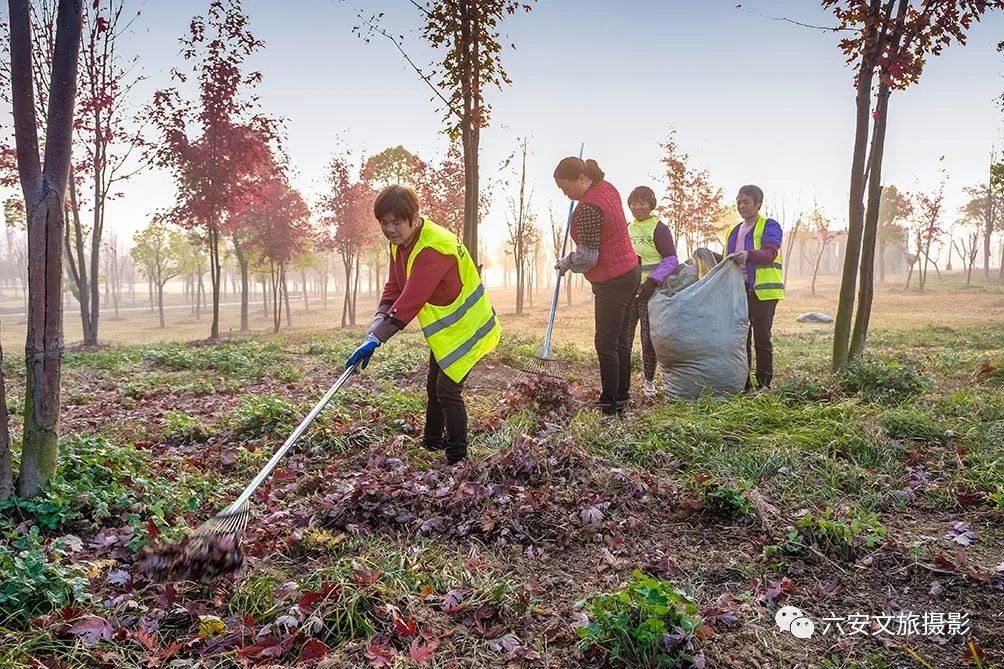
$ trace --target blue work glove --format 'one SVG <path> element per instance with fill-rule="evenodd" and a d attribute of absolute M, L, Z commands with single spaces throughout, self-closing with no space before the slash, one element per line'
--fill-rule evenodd
<path fill-rule="evenodd" d="M 562 258 L 554 265 L 554 269 L 558 270 L 562 276 L 566 273 L 571 269 L 570 255 Z"/>
<path fill-rule="evenodd" d="M 366 338 L 361 346 L 359 346 L 356 350 L 347 360 L 345 366 L 347 368 L 354 367 L 359 364 L 363 370 L 366 368 L 375 350 L 381 344 L 380 340 L 370 334 Z"/>

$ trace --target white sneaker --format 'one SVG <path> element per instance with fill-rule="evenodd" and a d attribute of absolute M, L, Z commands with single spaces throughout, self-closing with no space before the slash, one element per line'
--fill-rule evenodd
<path fill-rule="evenodd" d="M 650 398 L 655 397 L 657 393 L 656 388 L 653 381 L 645 380 L 643 388 L 643 395 Z"/>

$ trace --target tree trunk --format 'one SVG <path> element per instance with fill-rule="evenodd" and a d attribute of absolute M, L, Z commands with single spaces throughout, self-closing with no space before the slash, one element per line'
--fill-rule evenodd
<path fill-rule="evenodd" d="M 849 348 L 856 284 L 864 224 L 864 203 L 866 152 L 869 133 L 871 90 L 874 73 L 874 62 L 867 56 L 862 59 L 858 80 L 856 100 L 855 138 L 853 150 L 849 192 L 848 229 L 845 245 L 845 252 L 837 312 L 835 320 L 832 359 L 832 369 L 836 371 L 844 368 L 848 362 Z M 876 16 L 880 8 L 880 0 L 871 0 L 870 12 Z"/>
<path fill-rule="evenodd" d="M 307 292 L 307 273 L 305 268 L 301 270 L 301 274 L 303 289 L 303 298 L 305 310 L 309 312 L 309 302 Z"/>
<path fill-rule="evenodd" d="M 59 192 L 46 182 L 43 198 L 32 203 L 29 230 L 29 306 L 26 348 L 26 390 L 22 457 L 17 489 L 20 497 L 33 497 L 55 472 L 58 447 L 59 398 L 62 346 L 62 270 L 63 206 Z"/>
<path fill-rule="evenodd" d="M 984 261 L 984 275 L 985 281 L 989 282 L 990 274 L 991 240 L 994 230 L 993 185 L 993 177 L 992 168 L 995 156 L 991 155 L 991 170 L 988 176 L 986 197 L 987 201 L 983 239 Z M 1004 262 L 1002 262 L 1002 268 L 1004 268 Z"/>
<path fill-rule="evenodd" d="M 868 201 L 863 234 L 859 273 L 859 289 L 857 309 L 848 356 L 852 359 L 862 354 L 866 343 L 874 292 L 874 260 L 882 189 L 881 182 L 890 89 L 884 82 L 879 88 L 877 102 L 877 117 L 875 121 L 873 140 L 869 155 L 869 166 Z"/>
<path fill-rule="evenodd" d="M 248 306 L 249 296 L 249 275 L 248 262 L 241 245 L 237 234 L 236 233 L 231 237 L 240 271 L 241 285 L 240 332 L 247 332 L 249 328 Z"/>
<path fill-rule="evenodd" d="M 9 432 L 9 419 L 6 400 L 5 387 L 5 379 L 3 371 L 3 353 L 2 346 L 0 346 L 0 501 L 7 500 L 13 491 L 13 474 Z"/>
<path fill-rule="evenodd" d="M 481 111 L 479 33 L 477 23 L 477 7 L 471 8 L 471 0 L 460 0 L 460 29 L 456 48 L 461 71 L 461 89 L 463 101 L 463 109 L 461 135 L 464 155 L 465 183 L 464 223 L 463 242 L 480 274 L 478 236 L 478 167 L 478 160 L 481 120 Z"/>
<path fill-rule="evenodd" d="M 74 182 L 71 178 L 68 182 L 68 187 L 72 225 L 65 225 L 64 240 L 66 257 L 70 275 L 76 287 L 76 296 L 80 310 L 83 341 L 84 345 L 96 345 L 96 332 L 92 322 L 91 303 L 92 296 L 90 284 L 98 282 L 92 268 L 89 276 L 94 281 L 89 281 L 88 270 L 83 241 L 84 235 L 79 213 L 79 205 L 76 194 L 76 187 Z M 74 238 L 71 245 L 71 230 Z"/>
<path fill-rule="evenodd" d="M 292 327 L 291 314 L 286 267 L 284 263 L 280 265 L 281 286 L 285 305 L 286 321 L 287 327 Z"/>
<path fill-rule="evenodd" d="M 72 157 L 73 111 L 82 20 L 82 3 L 61 0 L 58 6 L 46 125 L 44 170 L 40 158 L 32 75 L 32 54 L 29 0 L 9 0 L 10 68 L 18 171 L 28 220 L 28 307 L 27 314 L 25 404 L 21 466 L 16 488 L 20 497 L 33 497 L 54 474 L 57 454 L 61 360 L 63 344 L 62 305 L 64 200 Z"/>
<path fill-rule="evenodd" d="M 820 264 L 825 250 L 825 245 L 823 245 L 818 253 L 814 267 L 812 279 L 811 287 L 810 291 L 812 296 L 816 296 L 815 286 Z"/>
<path fill-rule="evenodd" d="M 351 283 L 352 261 L 351 257 L 343 255 L 343 263 L 346 277 L 341 322 L 341 327 L 345 328 L 348 322 L 348 318 L 350 306 L 350 289 Z"/>
<path fill-rule="evenodd" d="M 210 266 L 213 306 L 213 312 L 210 339 L 215 340 L 219 338 L 220 329 L 219 324 L 220 289 L 222 268 L 219 244 L 219 233 L 214 211 L 212 220 L 209 226 Z"/>
<path fill-rule="evenodd" d="M 269 316 L 269 314 L 268 286 L 264 277 L 262 277 L 261 282 L 262 286 L 263 308 L 263 317 L 267 319 Z"/>
<path fill-rule="evenodd" d="M 355 260 L 355 271 L 354 284 L 352 290 L 352 296 L 350 312 L 350 325 L 356 325 L 357 309 L 357 301 L 360 279 L 360 255 L 358 251 Z"/>
<path fill-rule="evenodd" d="M 1001 248 L 1001 255 L 999 269 L 998 278 L 998 282 L 1004 284 L 1004 241 L 1002 241 Z"/>
<path fill-rule="evenodd" d="M 157 298 L 159 318 L 159 326 L 162 330 L 166 328 L 164 313 L 163 296 L 163 284 L 158 284 Z"/>

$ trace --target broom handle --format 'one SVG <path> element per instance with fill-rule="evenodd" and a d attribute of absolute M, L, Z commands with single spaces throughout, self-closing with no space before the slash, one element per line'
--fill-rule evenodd
<path fill-rule="evenodd" d="M 272 472 L 279 462 L 297 441 L 302 434 L 352 374 L 357 371 L 358 365 L 346 369 L 339 378 L 291 434 L 280 449 L 276 452 L 265 466 L 256 476 L 236 500 L 221 513 L 235 512 L 243 506 L 255 491 Z"/>
<path fill-rule="evenodd" d="M 549 357 L 550 352 L 551 340 L 558 302 L 560 297 L 560 289 L 562 274 L 560 270 L 556 270 L 556 275 L 555 288 L 552 301 L 541 357 L 545 358 Z M 561 250 L 561 257 L 562 259 L 565 255 L 571 224 L 575 201 L 570 199 L 565 230 Z M 579 158 L 582 159 L 584 147 L 584 142 L 580 146 Z"/>

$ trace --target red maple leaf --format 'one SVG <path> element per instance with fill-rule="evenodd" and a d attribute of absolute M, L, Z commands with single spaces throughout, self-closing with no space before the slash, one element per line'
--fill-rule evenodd
<path fill-rule="evenodd" d="M 435 651 L 439 644 L 439 641 L 431 640 L 427 644 L 422 645 L 419 638 L 414 638 L 409 648 L 409 654 L 412 660 L 421 665 L 427 663 L 433 656 Z"/>
<path fill-rule="evenodd" d="M 400 618 L 395 617 L 393 621 L 398 634 L 403 637 L 409 637 L 414 636 L 417 630 L 417 622 L 412 618 L 408 619 L 407 623 L 403 622 Z"/>
<path fill-rule="evenodd" d="M 305 643 L 297 662 L 300 663 L 321 658 L 325 656 L 328 650 L 325 644 L 321 641 L 317 639 L 310 639 Z"/>

